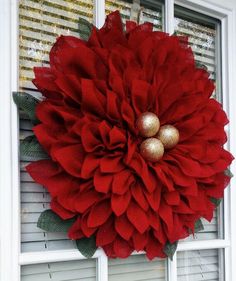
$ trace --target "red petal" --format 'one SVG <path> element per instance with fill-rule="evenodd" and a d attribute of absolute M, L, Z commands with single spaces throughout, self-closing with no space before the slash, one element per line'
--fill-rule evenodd
<path fill-rule="evenodd" d="M 112 179 L 113 181 L 113 176 L 110 174 L 104 174 L 99 171 L 99 169 L 97 169 L 94 175 L 94 186 L 96 190 L 96 191 L 104 193 L 109 193 L 107 192 L 111 189 Z"/>
<path fill-rule="evenodd" d="M 90 207 L 95 203 L 101 199 L 101 195 L 96 192 L 92 190 L 90 190 L 85 192 L 84 192 L 77 195 L 75 198 L 76 201 L 75 206 L 76 211 L 80 213 L 83 213 Z"/>
<path fill-rule="evenodd" d="M 115 228 L 116 230 L 123 239 L 128 240 L 129 240 L 133 233 L 134 229 L 133 225 L 130 223 L 125 214 L 116 218 L 115 223 Z"/>
<path fill-rule="evenodd" d="M 116 257 L 122 258 L 126 258 L 131 254 L 133 250 L 131 246 L 130 247 L 129 243 L 121 238 L 116 238 L 115 242 L 114 240 L 114 244 L 113 248 L 116 255 Z"/>
<path fill-rule="evenodd" d="M 57 202 L 56 198 L 53 198 L 50 204 L 51 209 L 63 219 L 65 219 L 63 220 L 69 219 L 75 216 L 75 213 L 68 210 L 63 207 Z"/>
<path fill-rule="evenodd" d="M 131 94 L 132 103 L 136 113 L 136 116 L 140 115 L 142 113 L 150 110 L 150 105 L 154 104 L 153 103 L 153 100 L 150 94 L 150 84 L 145 81 L 136 79 L 132 81 L 132 85 Z"/>
<path fill-rule="evenodd" d="M 113 212 L 117 215 L 115 216 L 119 216 L 121 215 L 126 211 L 130 201 L 131 195 L 129 191 L 124 194 L 125 195 L 120 195 L 112 194 L 111 201 L 111 205 Z"/>
<path fill-rule="evenodd" d="M 47 181 L 47 179 L 59 174 L 61 171 L 61 169 L 58 164 L 57 164 L 51 160 L 38 160 L 40 161 L 33 162 L 26 166 L 26 169 L 27 171 L 34 180 L 40 184 L 45 185 L 46 185 Z"/>
<path fill-rule="evenodd" d="M 58 87 L 55 82 L 56 76 L 53 72 L 53 70 L 49 68 L 45 67 L 34 67 L 35 80 L 34 78 L 33 81 L 34 84 L 38 89 L 45 97 L 59 99 L 57 98 L 62 98 L 62 96 Z"/>
<path fill-rule="evenodd" d="M 168 205 L 178 205 L 180 201 L 180 196 L 178 191 L 172 191 L 174 192 L 170 192 L 164 193 L 164 197 Z"/>
<path fill-rule="evenodd" d="M 53 153 L 55 158 L 69 174 L 73 175 L 71 176 L 79 177 L 81 173 L 80 172 L 81 164 L 83 157 L 84 153 L 81 145 L 79 144 L 77 145 L 72 145 L 55 150 L 54 151 Z"/>
<path fill-rule="evenodd" d="M 144 249 L 146 245 L 148 240 L 148 236 L 146 232 L 143 234 L 137 233 L 139 232 L 134 232 L 134 234 L 132 236 L 133 241 L 134 245 L 134 249 L 137 251 L 140 251 L 144 250 Z"/>
<path fill-rule="evenodd" d="M 117 194 L 122 195 L 125 193 L 126 193 L 133 181 L 133 179 L 132 175 L 130 171 L 126 169 L 114 175 L 113 178 L 112 189 L 113 193 Z"/>
<path fill-rule="evenodd" d="M 81 173 L 81 177 L 85 179 L 88 179 L 93 177 L 94 176 L 94 172 L 98 166 L 100 161 L 100 158 L 96 158 L 96 156 L 92 154 L 87 154 L 84 159 L 83 164 L 82 162 Z"/>
<path fill-rule="evenodd" d="M 82 91 L 82 106 L 81 106 L 83 111 L 88 113 L 91 114 L 91 113 L 95 115 L 95 116 L 99 116 L 103 117 L 105 113 L 104 111 L 105 105 L 105 98 L 101 92 L 96 88 L 93 81 L 91 80 L 82 79 L 81 81 Z"/>
<path fill-rule="evenodd" d="M 86 237 L 90 237 L 96 230 L 96 228 L 88 227 L 88 214 L 86 214 L 82 216 L 81 221 L 81 229 L 84 234 Z"/>
<path fill-rule="evenodd" d="M 71 226 L 68 232 L 68 237 L 73 240 L 80 239 L 84 237 L 84 235 L 82 231 L 81 230 L 81 219 L 82 218 L 78 217 L 74 224 Z"/>
<path fill-rule="evenodd" d="M 146 254 L 148 258 L 148 259 L 152 260 L 153 258 L 158 257 L 165 258 L 166 256 L 164 252 L 163 251 L 163 245 L 158 242 L 157 240 L 150 236 L 149 237 L 148 242 L 146 246 Z"/>
<path fill-rule="evenodd" d="M 122 162 L 122 156 L 116 155 L 109 156 L 109 155 L 101 158 L 100 163 L 100 168 L 101 172 L 106 173 L 117 173 L 121 171 L 125 168 L 124 164 Z"/>
<path fill-rule="evenodd" d="M 105 200 L 105 201 L 100 202 L 94 206 L 92 208 L 89 214 L 88 221 L 88 226 L 91 227 L 96 227 L 101 225 L 107 221 L 107 220 L 110 216 L 112 212 L 110 205 L 110 202 L 109 202 Z"/>
<path fill-rule="evenodd" d="M 141 183 L 137 182 L 133 185 L 132 184 L 131 192 L 133 197 L 139 206 L 145 211 L 147 211 L 149 207 L 147 200 L 146 201 L 143 191 L 143 187 Z"/>
<path fill-rule="evenodd" d="M 173 215 L 172 208 L 167 205 L 163 202 L 161 202 L 159 210 L 159 214 L 161 218 L 165 223 L 166 227 L 167 225 L 168 232 L 171 232 L 172 231 L 174 226 L 173 223 Z"/>
<path fill-rule="evenodd" d="M 96 235 L 96 245 L 99 246 L 103 246 L 109 244 L 115 240 L 117 234 L 116 233 L 113 224 L 113 219 L 109 219 L 104 225 L 100 226 Z"/>
<path fill-rule="evenodd" d="M 161 198 L 161 187 L 160 187 L 155 190 L 155 191 L 151 193 L 144 191 L 145 196 L 150 205 L 151 208 L 155 211 L 157 211 L 159 207 Z"/>
<path fill-rule="evenodd" d="M 147 229 L 149 226 L 149 224 L 148 219 L 146 214 L 136 203 L 132 202 L 131 202 L 128 208 L 127 212 L 127 216 L 129 220 L 135 227 L 140 233 L 144 233 Z"/>

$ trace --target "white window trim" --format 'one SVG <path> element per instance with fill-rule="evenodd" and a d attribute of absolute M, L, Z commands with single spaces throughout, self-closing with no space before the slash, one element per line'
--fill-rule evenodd
<path fill-rule="evenodd" d="M 79 260 L 85 258 L 76 250 L 67 250 L 51 251 L 46 254 L 39 253 L 20 253 L 20 227 L 19 182 L 18 145 L 18 119 L 16 106 L 12 102 L 11 92 L 18 89 L 18 0 L 2 0 L 0 12 L 0 32 L 1 36 L 0 55 L 1 66 L 0 71 L 1 99 L 0 120 L 2 120 L 1 128 L 0 147 L 0 266 L 0 280 L 20 281 L 20 265 L 60 261 Z M 222 61 L 223 91 L 229 95 L 223 95 L 223 100 L 224 108 L 227 112 L 231 121 L 235 120 L 234 115 L 236 107 L 236 86 L 234 82 L 234 78 L 236 73 L 236 57 L 234 53 L 235 39 L 235 34 L 234 30 L 235 22 L 235 9 L 217 5 L 207 0 L 175 0 L 176 4 L 219 19 L 222 27 Z M 180 242 L 177 251 L 185 251 L 197 249 L 225 248 L 225 281 L 229 281 L 236 280 L 236 271 L 233 266 L 236 262 L 236 189 L 230 188 L 224 193 L 230 204 L 224 205 L 225 221 L 224 227 L 225 233 L 225 239 L 218 239 L 206 241 L 200 241 Z M 98 281 L 108 281 L 108 260 L 103 251 L 100 249 L 95 252 L 94 258 L 97 258 L 97 267 Z M 166 19 L 165 30 L 172 34 L 174 30 L 174 0 L 167 0 L 165 8 L 165 17 Z M 101 27 L 105 18 L 105 0 L 95 0 L 95 22 L 98 27 Z M 236 122 L 232 122 L 227 126 L 227 131 L 230 132 L 228 146 L 233 154 L 236 155 Z M 175 254 L 172 262 L 168 261 L 168 270 L 169 280 L 173 281 L 177 281 L 177 263 Z M 236 175 L 236 164 L 234 163 L 231 168 L 232 172 Z M 236 185 L 236 176 L 231 180 L 231 186 Z"/>

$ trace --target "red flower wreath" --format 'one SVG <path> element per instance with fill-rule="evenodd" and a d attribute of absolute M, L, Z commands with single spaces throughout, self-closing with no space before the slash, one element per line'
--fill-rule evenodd
<path fill-rule="evenodd" d="M 128 21 L 124 32 L 119 12 L 114 12 L 107 17 L 105 25 L 99 30 L 94 27 L 88 42 L 71 36 L 60 36 L 52 48 L 50 54 L 50 68 L 38 67 L 34 69 L 35 75 L 34 83 L 46 99 L 37 105 L 36 112 L 40 124 L 34 127 L 34 132 L 39 142 L 50 156 L 51 160 L 42 160 L 30 164 L 27 169 L 35 181 L 45 186 L 52 196 L 51 209 L 63 219 L 77 217 L 68 234 L 71 239 L 78 239 L 95 235 L 96 245 L 102 247 L 108 256 L 125 258 L 135 250 L 144 250 L 148 258 L 165 257 L 163 250 L 167 242 L 172 243 L 187 236 L 194 231 L 194 224 L 201 216 L 211 221 L 215 207 L 210 198 L 223 198 L 223 191 L 229 181 L 229 177 L 223 173 L 233 159 L 232 155 L 221 147 L 226 141 L 224 126 L 228 121 L 225 113 L 219 103 L 211 97 L 214 85 L 206 71 L 196 67 L 192 51 L 184 38 L 152 31 L 152 23 L 137 24 Z M 138 117 L 146 111 L 155 113 L 159 117 L 161 125 L 166 124 L 174 125 L 178 129 L 180 136 L 179 143 L 172 149 L 165 151 L 163 158 L 156 162 L 147 161 L 141 156 L 139 148 L 141 139 L 135 125 Z"/>

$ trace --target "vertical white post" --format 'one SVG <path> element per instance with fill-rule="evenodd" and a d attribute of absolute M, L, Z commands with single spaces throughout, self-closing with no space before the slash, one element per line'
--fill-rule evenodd
<path fill-rule="evenodd" d="M 164 20 L 165 32 L 170 33 L 168 34 L 173 34 L 174 32 L 174 0 L 165 0 L 165 11 Z"/>
<path fill-rule="evenodd" d="M 173 34 L 174 32 L 174 0 L 165 0 L 165 4 L 164 11 L 165 11 L 164 18 L 164 29 L 166 33 Z M 175 254 L 172 261 L 169 258 L 168 261 L 168 280 L 173 281 L 177 281 L 177 254 Z"/>
<path fill-rule="evenodd" d="M 105 0 L 94 0 L 94 2 L 95 8 L 94 6 L 95 12 L 95 23 L 96 27 L 101 28 L 103 26 L 105 19 Z"/>
<path fill-rule="evenodd" d="M 99 257 L 98 256 L 97 263 L 97 280 L 100 281 L 108 281 L 108 259 L 104 252 L 103 251 Z M 94 6 L 95 14 L 95 24 L 97 28 L 101 28 L 103 25 L 105 21 L 105 0 L 94 0 L 95 8 Z"/>
<path fill-rule="evenodd" d="M 177 252 L 173 257 L 173 258 L 172 262 L 170 259 L 167 260 L 168 264 L 168 268 L 167 266 L 168 272 L 168 279 L 166 280 L 173 281 L 177 281 Z"/>
<path fill-rule="evenodd" d="M 103 251 L 102 254 L 98 257 L 97 262 L 97 280 L 100 281 L 108 281 L 108 259 L 105 253 Z"/>
<path fill-rule="evenodd" d="M 236 30 L 235 26 L 236 22 L 236 13 L 235 9 L 229 12 L 227 18 L 227 24 L 225 24 L 225 38 L 222 38 L 222 48 L 227 56 L 222 58 L 222 64 L 225 63 L 225 67 L 222 72 L 222 73 L 226 72 L 226 82 L 229 87 L 225 89 L 228 91 L 224 94 L 228 96 L 228 116 L 230 121 L 229 128 L 229 145 L 231 153 L 236 157 L 236 142 L 235 144 L 236 132 L 235 112 L 236 104 L 236 98 L 235 94 L 236 90 L 235 80 L 236 72 L 236 61 L 235 50 L 236 40 L 235 35 Z M 224 219 L 229 221 L 229 234 L 228 236 L 231 242 L 230 252 L 226 248 L 225 254 L 226 274 L 227 280 L 236 280 L 236 272 L 235 268 L 236 260 L 236 206 L 235 202 L 236 200 L 236 192 L 235 188 L 236 182 L 236 163 L 235 159 L 231 166 L 231 170 L 234 175 L 235 176 L 231 179 L 230 188 L 228 191 L 230 196 L 229 205 L 228 216 Z"/>
<path fill-rule="evenodd" d="M 0 269 L 0 280 L 20 280 L 20 269 L 18 261 L 19 253 L 19 207 L 18 173 L 17 133 L 18 129 L 17 124 L 17 112 L 16 107 L 12 101 L 12 91 L 17 90 L 18 78 L 17 64 L 18 60 L 18 1 L 14 0 L 2 0 L 0 12 L 0 32 L 1 36 L 0 55 L 1 66 L 0 70 L 1 102 L 0 115 L 1 125 L 0 148 Z"/>

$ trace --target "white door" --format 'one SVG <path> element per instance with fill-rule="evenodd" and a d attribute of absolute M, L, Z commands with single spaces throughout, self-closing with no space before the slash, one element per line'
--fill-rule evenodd
<path fill-rule="evenodd" d="M 37 94 L 36 90 L 31 81 L 33 77 L 32 67 L 48 64 L 48 52 L 56 37 L 61 34 L 78 35 L 78 18 L 83 17 L 101 27 L 104 21 L 105 15 L 114 10 L 119 9 L 124 20 L 139 18 L 140 22 L 147 21 L 153 22 L 155 29 L 188 36 L 197 61 L 211 73 L 211 78 L 216 81 L 215 98 L 221 101 L 231 120 L 231 124 L 226 128 L 229 136 L 228 148 L 236 156 L 236 127 L 234 113 L 236 102 L 234 79 L 236 65 L 235 32 L 234 34 L 236 4 L 228 7 L 207 1 L 195 0 L 162 1 L 154 0 L 128 0 L 124 1 L 106 0 L 1 0 L 0 21 L 0 49 L 1 65 L 0 70 L 1 94 L 0 115 L 1 125 L 0 148 L 0 201 L 1 219 L 0 223 L 1 239 L 0 273 L 1 281 L 95 281 L 121 281 L 198 281 L 202 280 L 221 281 L 236 281 L 236 272 L 233 267 L 236 261 L 236 210 L 235 206 L 236 192 L 232 188 L 235 184 L 235 178 L 231 182 L 231 188 L 225 192 L 224 202 L 217 210 L 211 223 L 204 221 L 205 230 L 192 237 L 180 242 L 173 261 L 157 259 L 151 262 L 147 261 L 143 254 L 135 254 L 124 260 L 108 260 L 102 250 L 97 250 L 93 258 L 85 259 L 77 250 L 74 244 L 63 235 L 56 233 L 46 233 L 37 228 L 36 224 L 39 214 L 48 207 L 50 199 L 48 193 L 33 181 L 25 171 L 26 160 L 18 158 L 18 140 L 30 134 L 32 129 L 28 120 L 21 116 L 19 124 L 16 109 L 11 100 L 11 91 L 16 90 Z M 235 162 L 230 170 L 236 175 Z"/>

